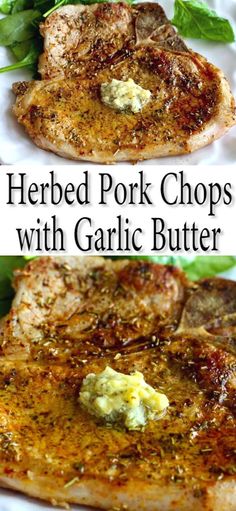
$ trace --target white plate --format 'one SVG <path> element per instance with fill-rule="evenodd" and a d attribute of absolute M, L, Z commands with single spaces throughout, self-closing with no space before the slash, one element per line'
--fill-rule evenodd
<path fill-rule="evenodd" d="M 34 164 L 70 164 L 74 165 L 79 163 L 63 159 L 51 153 L 38 149 L 30 140 L 25 133 L 22 127 L 18 126 L 16 121 L 11 112 L 11 106 L 14 101 L 14 97 L 11 91 L 11 86 L 14 81 L 27 80 L 31 77 L 26 71 L 18 71 L 0 75 L 1 79 L 0 98 L 0 110 L 1 114 L 0 127 L 0 162 L 7 164 L 25 164 L 29 165 Z M 145 164 L 192 164 L 196 165 L 205 164 L 211 165 L 216 164 L 222 164 L 233 165 L 236 161 L 236 126 L 226 136 L 207 147 L 196 152 L 191 155 L 173 157 L 161 158 L 157 160 L 148 160 Z M 204 41 L 190 40 L 188 42 L 189 46 L 206 57 L 213 63 L 222 69 L 229 80 L 234 94 L 236 97 L 236 43 L 229 45 Z M 222 0 L 207 0 L 210 7 L 216 9 L 219 14 L 230 19 L 234 27 L 236 33 L 236 0 L 227 0 L 223 3 Z M 0 48 L 0 67 L 10 64 L 12 61 L 9 52 L 4 48 Z M 168 16 L 171 18 L 173 13 L 173 1 L 167 0 L 160 0 Z"/>

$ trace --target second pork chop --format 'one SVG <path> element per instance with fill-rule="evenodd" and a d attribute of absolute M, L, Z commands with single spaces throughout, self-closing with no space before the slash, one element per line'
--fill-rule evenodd
<path fill-rule="evenodd" d="M 146 261 L 126 260 L 115 261 L 94 257 L 46 257 L 34 260 L 17 273 L 15 281 L 16 294 L 12 308 L 2 327 L 0 367 L 0 485 L 55 503 L 79 503 L 101 508 L 134 511 L 234 511 L 236 499 L 235 468 L 236 409 L 235 375 L 235 345 L 226 324 L 235 320 L 236 302 L 236 283 L 213 278 L 195 284 L 188 282 L 181 270 L 171 267 L 152 264 Z M 151 420 L 144 431 L 130 431 L 117 425 L 107 425 L 92 416 L 80 406 L 78 399 L 82 381 L 90 373 L 100 374 L 107 365 L 124 374 L 141 371 L 148 383 L 168 396 L 170 404 L 165 416 L 159 420 Z M 219 327 L 217 335 L 209 333 L 208 329 L 217 322 Z"/>

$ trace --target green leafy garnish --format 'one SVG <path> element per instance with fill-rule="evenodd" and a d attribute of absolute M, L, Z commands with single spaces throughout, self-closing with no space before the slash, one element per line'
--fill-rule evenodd
<path fill-rule="evenodd" d="M 42 50 L 41 49 L 41 45 L 36 46 L 35 41 L 30 40 L 25 42 L 24 45 L 20 46 L 16 45 L 12 47 L 12 50 L 15 55 L 18 59 L 19 60 L 15 63 L 11 65 L 1 68 L 0 69 L 0 73 L 3 73 L 7 71 L 12 71 L 18 69 L 27 67 L 32 66 L 37 63 L 38 59 L 39 56 Z M 25 55 L 20 58 L 20 54 L 24 54 L 24 50 L 28 47 L 28 50 Z"/>
<path fill-rule="evenodd" d="M 35 10 L 30 9 L 24 11 L 11 14 L 0 20 L 0 46 L 11 46 L 18 42 L 22 42 L 27 40 L 31 38 L 35 35 L 37 29 L 33 22 L 40 18 L 40 12 Z"/>
<path fill-rule="evenodd" d="M 35 8 L 33 0 L 32 1 L 28 0 L 15 0 L 11 13 L 13 14 L 19 12 L 21 12 L 28 9 Z"/>
<path fill-rule="evenodd" d="M 0 0 L 0 12 L 1 12 L 6 15 L 10 13 L 12 10 L 15 0 Z"/>
<path fill-rule="evenodd" d="M 0 317 L 7 313 L 11 305 L 11 302 L 14 295 L 14 292 L 11 285 L 13 275 L 13 271 L 17 268 L 23 268 L 26 262 L 23 256 L 1 256 L 0 259 Z"/>
<path fill-rule="evenodd" d="M 232 43 L 235 39 L 234 32 L 228 20 L 218 16 L 216 12 L 212 10 L 204 3 L 199 0 L 175 0 L 174 9 L 174 15 L 172 22 L 183 36 L 192 38 L 203 39 L 228 43 Z"/>
<path fill-rule="evenodd" d="M 232 256 L 198 256 L 184 269 L 188 277 L 192 280 L 197 280 L 201 278 L 208 277 L 212 277 L 220 273 L 223 273 L 233 268 L 236 264 L 236 257 Z"/>

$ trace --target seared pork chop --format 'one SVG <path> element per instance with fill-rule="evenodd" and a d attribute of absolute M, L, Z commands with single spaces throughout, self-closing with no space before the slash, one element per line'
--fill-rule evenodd
<path fill-rule="evenodd" d="M 235 316 L 236 284 L 226 280 L 212 279 L 193 284 L 187 281 L 181 270 L 140 261 L 129 260 L 113 261 L 96 257 L 76 258 L 58 258 L 46 257 L 30 262 L 25 269 L 17 272 L 15 280 L 16 295 L 12 308 L 3 325 L 2 356 L 0 360 L 0 400 L 1 414 L 0 431 L 1 485 L 56 503 L 72 502 L 96 506 L 102 509 L 141 511 L 234 511 L 236 504 L 236 422 L 235 417 L 236 355 L 235 342 L 226 326 Z M 139 370 L 143 373 L 147 382 L 167 395 L 170 403 L 166 416 L 158 421 L 150 421 L 144 431 L 128 431 L 119 427 L 108 427 L 82 409 L 78 401 L 81 383 L 86 374 L 100 372 L 108 365 L 123 373 Z M 218 325 L 217 335 L 209 331 L 212 325 Z"/>
<path fill-rule="evenodd" d="M 207 145 L 224 134 L 235 122 L 235 106 L 229 85 L 221 71 L 199 55 L 189 51 L 167 19 L 159 4 L 145 3 L 131 7 L 121 3 L 115 4 L 103 3 L 90 6 L 65 6 L 48 17 L 41 30 L 45 38 L 44 52 L 40 60 L 39 71 L 46 80 L 15 84 L 14 91 L 17 97 L 14 113 L 36 145 L 66 158 L 105 163 L 127 160 L 139 160 L 163 156 L 189 153 Z M 151 92 L 151 99 L 140 112 L 135 113 L 125 110 L 118 111 L 102 102 L 101 85 L 115 79 L 126 81 L 130 78 Z"/>
<path fill-rule="evenodd" d="M 208 144 L 223 133 L 233 123 L 233 102 L 228 85 L 221 72 L 194 53 L 168 52 L 154 46 L 144 46 L 137 49 L 120 52 L 111 63 L 111 67 L 106 67 L 93 77 L 85 78 L 59 78 L 17 85 L 14 89 L 17 95 L 17 99 L 14 111 L 18 119 L 38 146 L 52 151 L 64 157 L 108 163 L 124 160 L 137 160 L 161 156 L 187 153 Z M 118 112 L 101 101 L 100 91 L 101 85 L 113 79 L 124 80 L 131 78 L 138 84 L 151 91 L 151 98 L 141 111 L 135 114 L 131 112 Z"/>
<path fill-rule="evenodd" d="M 71 5 L 60 8 L 50 15 L 41 26 L 41 33 L 44 38 L 44 51 L 39 61 L 39 72 L 44 80 L 56 77 L 68 77 L 93 74 L 103 66 L 110 66 L 109 59 L 122 49 L 145 44 L 152 44 L 176 51 L 188 51 L 187 47 L 168 20 L 161 6 L 155 3 L 148 3 L 138 4 L 131 7 L 125 3 L 105 3 L 100 4 L 88 5 Z"/>

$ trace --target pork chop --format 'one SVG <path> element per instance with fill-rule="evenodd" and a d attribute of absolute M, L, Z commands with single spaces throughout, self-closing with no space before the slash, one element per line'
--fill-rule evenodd
<path fill-rule="evenodd" d="M 71 356 L 79 358 L 88 354 L 99 355 L 101 348 L 109 351 L 121 348 L 125 339 L 125 344 L 132 346 L 136 340 L 151 334 L 154 330 L 170 329 L 179 319 L 186 290 L 186 280 L 183 274 L 170 266 L 130 264 L 128 260 L 113 261 L 95 257 L 76 258 L 41 258 L 29 264 L 23 271 L 16 274 L 15 285 L 17 292 L 4 328 L 2 347 L 5 356 L 18 359 L 49 359 L 56 362 L 67 361 Z"/>
<path fill-rule="evenodd" d="M 220 71 L 193 53 L 169 52 L 154 46 L 144 46 L 137 49 L 120 52 L 111 63 L 111 67 L 106 67 L 93 77 L 85 78 L 57 78 L 24 84 L 14 88 L 17 98 L 14 112 L 18 120 L 25 128 L 30 136 L 39 147 L 52 151 L 63 157 L 109 163 L 125 160 L 138 160 L 160 156 L 184 154 L 195 150 L 210 143 L 232 125 L 234 107 L 228 84 Z M 101 84 L 109 82 L 112 78 L 125 81 L 130 77 L 139 85 L 151 91 L 151 99 L 141 111 L 135 114 L 128 111 L 119 112 L 102 102 L 100 94 Z"/>
<path fill-rule="evenodd" d="M 102 67 L 110 65 L 109 60 L 118 52 L 124 48 L 139 46 L 141 44 L 151 44 L 176 51 L 188 51 L 187 47 L 168 20 L 161 6 L 156 3 L 148 3 L 136 4 L 132 7 L 125 3 L 112 3 L 106 2 L 101 4 L 85 5 L 70 5 L 60 8 L 52 13 L 41 26 L 41 34 L 44 38 L 44 51 L 39 60 L 39 72 L 44 80 L 59 77 L 68 77 L 93 74 Z"/>
<path fill-rule="evenodd" d="M 0 359 L 0 460 L 0 485 L 55 503 L 80 503 L 106 509 L 141 511 L 234 511 L 236 504 L 236 422 L 235 418 L 236 350 L 225 325 L 235 315 L 236 283 L 212 278 L 192 285 L 180 270 L 141 261 L 128 260 L 114 261 L 95 257 L 75 258 L 59 258 L 45 257 L 31 262 L 15 275 L 16 296 L 10 313 L 5 322 L 2 345 L 3 354 Z M 144 431 L 128 431 L 119 427 L 108 427 L 82 409 L 77 401 L 82 380 L 87 374 L 100 372 L 108 365 L 120 372 L 129 373 L 137 369 L 143 373 L 147 382 L 167 395 L 171 404 L 164 418 L 150 422 Z M 217 323 L 219 330 L 216 335 L 206 330 Z"/>
<path fill-rule="evenodd" d="M 115 4 L 103 3 L 90 6 L 65 6 L 50 15 L 41 29 L 45 39 L 44 52 L 40 60 L 39 71 L 46 80 L 15 84 L 14 91 L 17 97 L 14 113 L 36 145 L 66 158 L 104 163 L 110 163 L 127 160 L 140 160 L 164 156 L 190 153 L 207 145 L 224 134 L 235 122 L 235 106 L 229 85 L 221 71 L 199 55 L 190 51 L 176 33 L 158 4 L 147 3 L 131 7 L 121 3 Z M 151 92 L 151 99 L 138 114 L 125 110 L 118 111 L 102 102 L 101 85 L 115 79 L 125 81 L 131 78 L 138 84 Z"/>

